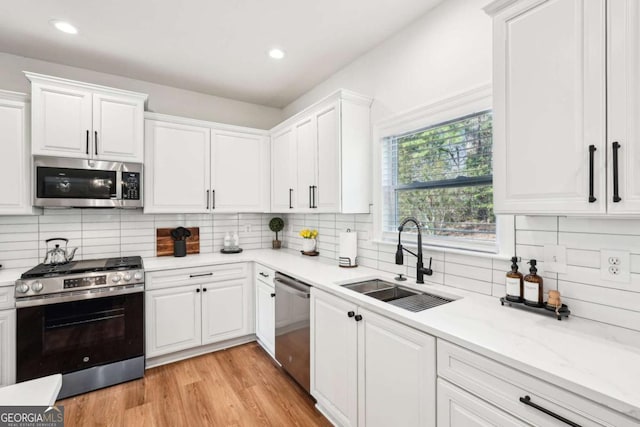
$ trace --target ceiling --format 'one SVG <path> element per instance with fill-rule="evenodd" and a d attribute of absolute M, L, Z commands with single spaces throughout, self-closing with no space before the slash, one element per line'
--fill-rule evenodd
<path fill-rule="evenodd" d="M 442 0 L 108 0 L 2 0 L 0 4 L 0 51 L 128 77 L 269 106 L 283 107 L 349 63 L 425 13 Z M 61 33 L 48 22 L 53 19 L 69 21 L 79 29 L 79 35 Z M 272 60 L 266 53 L 272 46 L 284 49 L 287 55 L 283 60 Z"/>

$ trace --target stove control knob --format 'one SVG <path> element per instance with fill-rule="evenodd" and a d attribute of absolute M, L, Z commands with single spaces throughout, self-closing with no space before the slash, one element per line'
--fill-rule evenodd
<path fill-rule="evenodd" d="M 16 286 L 16 291 L 20 293 L 25 293 L 29 291 L 29 287 L 27 284 L 23 283 L 20 284 Z"/>
<path fill-rule="evenodd" d="M 31 284 L 31 288 L 34 292 L 38 292 L 42 291 L 43 287 L 42 283 L 38 281 L 35 282 Z"/>
<path fill-rule="evenodd" d="M 134 275 L 134 279 L 136 280 L 140 280 L 144 277 L 143 276 L 141 272 L 136 272 Z"/>
<path fill-rule="evenodd" d="M 130 281 L 132 277 L 131 274 L 127 273 L 125 273 L 123 277 L 124 280 L 126 281 Z"/>
<path fill-rule="evenodd" d="M 119 274 L 115 274 L 117 275 L 112 276 L 112 280 L 114 283 L 118 283 L 121 279 L 121 276 Z"/>

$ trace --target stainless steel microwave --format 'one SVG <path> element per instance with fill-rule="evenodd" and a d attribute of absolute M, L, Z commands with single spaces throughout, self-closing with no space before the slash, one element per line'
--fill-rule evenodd
<path fill-rule="evenodd" d="M 35 181 L 34 205 L 44 207 L 84 207 L 107 208 L 138 208 L 143 206 L 142 189 L 142 165 L 143 164 L 40 156 L 34 156 L 34 163 Z"/>

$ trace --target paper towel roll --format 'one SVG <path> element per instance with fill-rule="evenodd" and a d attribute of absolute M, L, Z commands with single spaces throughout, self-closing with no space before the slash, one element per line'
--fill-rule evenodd
<path fill-rule="evenodd" d="M 339 235 L 339 265 L 342 267 L 357 267 L 357 232 L 352 232 L 348 229 L 347 232 L 341 232 Z"/>

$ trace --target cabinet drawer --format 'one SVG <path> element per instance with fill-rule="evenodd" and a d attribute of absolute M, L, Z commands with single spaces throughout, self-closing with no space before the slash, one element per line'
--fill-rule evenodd
<path fill-rule="evenodd" d="M 235 263 L 229 264 L 191 268 L 167 270 L 151 272 L 146 274 L 146 289 L 158 289 L 179 286 L 186 286 L 195 284 L 208 283 L 236 279 L 248 277 L 248 267 L 247 263 Z"/>
<path fill-rule="evenodd" d="M 257 263 L 255 265 L 255 278 L 270 286 L 272 289 L 274 286 L 273 279 L 275 276 L 275 270 Z"/>
<path fill-rule="evenodd" d="M 13 308 L 15 307 L 15 286 L 6 286 L 4 287 L 0 287 L 0 309 Z"/>
<path fill-rule="evenodd" d="M 531 402 L 584 427 L 591 426 L 609 426 L 614 427 L 637 426 L 638 422 L 589 400 L 492 360 L 442 340 L 438 340 L 437 353 L 438 376 L 444 378 L 504 410 L 534 425 L 555 426 L 565 426 L 568 425 L 535 408 L 522 403 L 519 399 L 529 395 Z"/>

